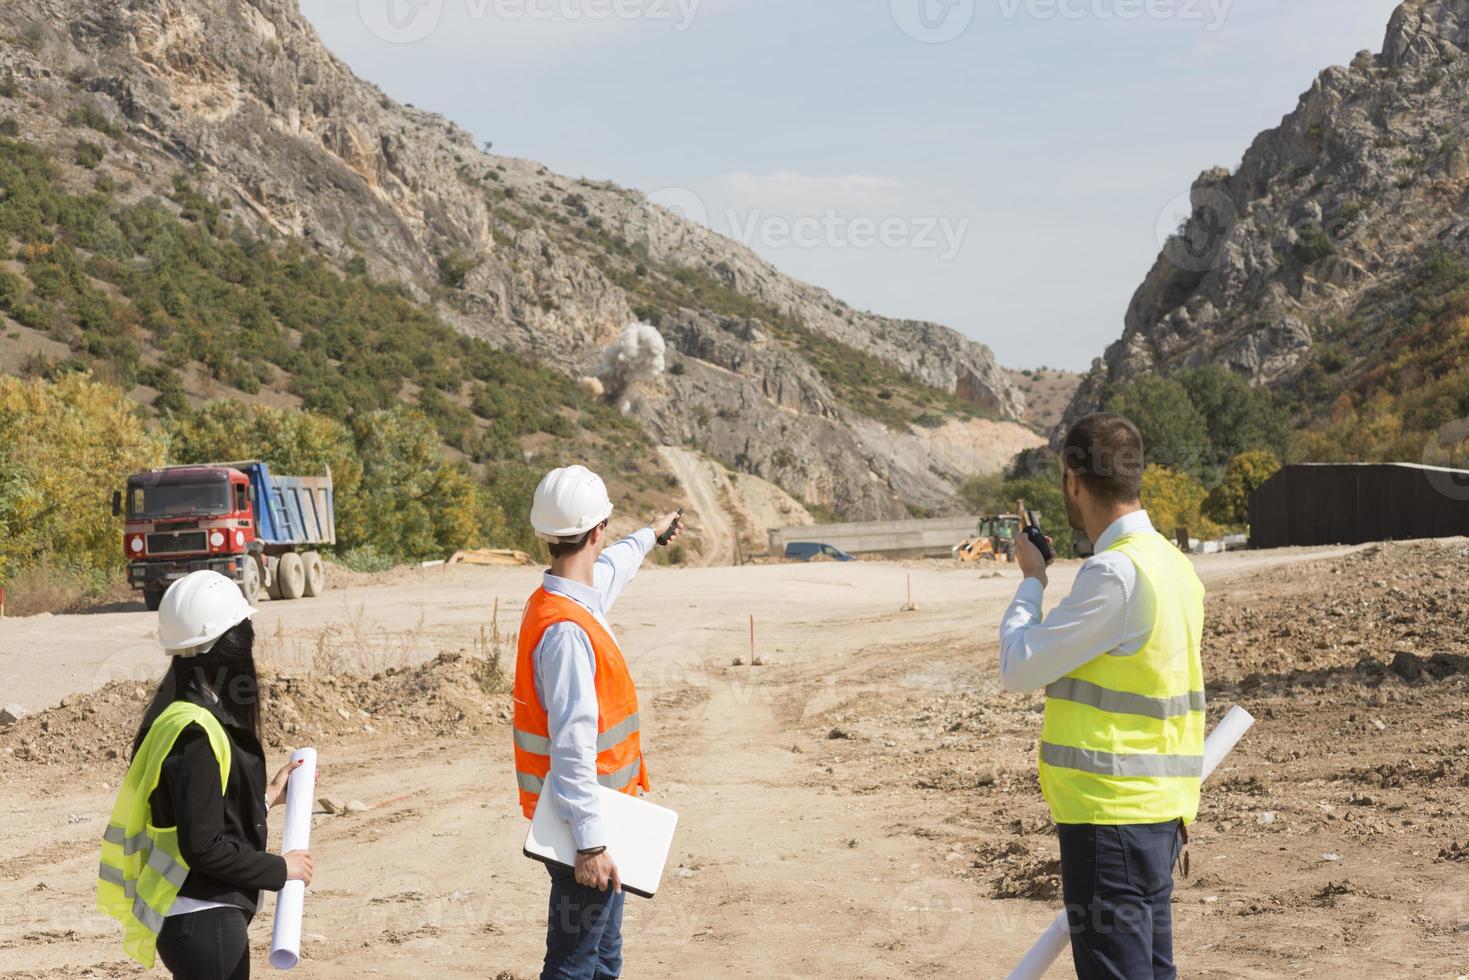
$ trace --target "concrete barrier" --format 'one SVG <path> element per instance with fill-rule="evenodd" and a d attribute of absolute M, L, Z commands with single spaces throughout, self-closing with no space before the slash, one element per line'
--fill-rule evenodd
<path fill-rule="evenodd" d="M 769 549 L 773 556 L 783 556 L 787 544 L 794 542 L 811 542 L 831 545 L 852 554 L 888 557 L 948 557 L 956 544 L 977 532 L 980 517 L 948 517 L 946 518 L 834 524 L 779 528 L 769 530 Z"/>

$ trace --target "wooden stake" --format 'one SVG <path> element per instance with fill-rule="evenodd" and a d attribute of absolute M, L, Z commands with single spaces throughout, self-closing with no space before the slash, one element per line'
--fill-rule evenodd
<path fill-rule="evenodd" d="M 752 613 L 749 618 L 750 635 L 750 655 L 749 662 L 750 666 L 755 666 L 756 648 L 755 619 Z"/>
<path fill-rule="evenodd" d="M 907 574 L 907 604 L 903 607 L 903 611 L 910 612 L 916 611 L 917 607 L 913 600 L 911 582 L 911 574 Z"/>

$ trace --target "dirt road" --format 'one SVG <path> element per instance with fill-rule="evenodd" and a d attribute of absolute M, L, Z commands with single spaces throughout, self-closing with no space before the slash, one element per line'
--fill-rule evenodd
<path fill-rule="evenodd" d="M 690 450 L 664 445 L 659 451 L 691 503 L 685 516 L 701 545 L 700 563 L 710 567 L 735 565 L 735 550 L 738 534 L 723 503 L 719 498 L 719 481 L 728 482 L 723 467 Z"/>
<path fill-rule="evenodd" d="M 1054 843 L 1032 776 L 1039 697 L 997 694 L 994 629 L 1018 577 L 1003 566 L 998 578 L 940 564 L 867 563 L 645 571 L 613 613 L 642 695 L 656 798 L 682 814 L 675 862 L 656 901 L 629 900 L 627 977 L 967 977 L 1003 975 L 1054 914 Z M 1318 768 L 1324 753 L 1356 751 L 1341 734 L 1362 694 L 1299 711 L 1291 696 L 1229 675 L 1211 716 L 1238 697 L 1262 719 L 1218 784 L 1219 808 L 1201 816 L 1193 881 L 1180 885 L 1178 930 L 1188 976 L 1338 975 L 1364 961 L 1380 976 L 1457 976 L 1467 964 L 1455 930 L 1469 920 L 1454 860 L 1435 864 L 1436 845 L 1467 792 L 1431 787 L 1435 816 L 1419 815 L 1417 842 L 1408 812 L 1389 811 L 1380 838 L 1339 841 L 1318 817 L 1378 809 L 1345 802 Z M 379 804 L 364 814 L 318 818 L 314 841 L 319 872 L 309 900 L 304 977 L 535 976 L 543 936 L 544 873 L 518 854 L 524 826 L 514 808 L 507 723 L 496 717 L 470 735 L 412 739 L 383 732 L 312 736 L 323 752 L 322 793 Z M 131 976 L 110 923 L 89 909 L 97 838 L 122 768 L 119 760 L 22 763 L 1 732 L 0 785 L 9 833 L 0 848 L 0 977 Z M 455 568 L 414 571 L 402 582 L 346 588 L 321 600 L 264 604 L 259 620 L 269 661 L 318 675 L 356 664 L 375 672 L 476 645 L 495 599 L 512 630 L 535 571 Z M 0 622 L 0 657 L 35 705 L 114 677 L 152 677 L 162 666 L 145 612 Z M 1346 558 L 1339 550 L 1203 557 L 1199 569 L 1215 594 L 1254 604 Z M 1399 738 L 1465 713 L 1462 685 L 1389 724 Z M 749 613 L 755 612 L 761 667 L 731 665 L 747 653 Z M 1068 588 L 1074 564 L 1055 571 L 1052 593 Z M 254 925 L 257 951 L 268 941 L 268 913 Z M 919 610 L 902 612 L 909 575 Z"/>

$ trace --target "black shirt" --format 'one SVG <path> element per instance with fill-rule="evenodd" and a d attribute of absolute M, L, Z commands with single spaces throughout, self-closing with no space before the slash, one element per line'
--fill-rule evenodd
<path fill-rule="evenodd" d="M 266 771 L 263 749 L 256 738 L 217 705 L 205 703 L 208 697 L 189 691 L 182 698 L 208 709 L 222 723 L 231 743 L 232 754 L 227 785 L 221 794 L 218 763 L 204 729 L 195 723 L 184 728 L 163 764 L 159 783 L 149 800 L 154 826 L 178 826 L 180 852 L 190 868 L 180 896 L 238 906 L 251 915 L 257 910 L 260 889 L 278 891 L 287 879 L 284 857 L 266 852 L 267 832 L 265 801 Z"/>

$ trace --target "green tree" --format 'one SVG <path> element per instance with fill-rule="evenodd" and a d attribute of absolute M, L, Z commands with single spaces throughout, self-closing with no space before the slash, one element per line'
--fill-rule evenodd
<path fill-rule="evenodd" d="M 0 413 L 0 534 L 6 542 L 18 537 L 20 529 L 20 511 L 29 495 L 28 487 L 17 456 L 15 431 L 21 419 L 10 413 Z M 10 571 L 16 563 L 16 555 L 0 546 L 0 587 L 8 580 Z"/>
<path fill-rule="evenodd" d="M 123 562 L 120 527 L 110 511 L 109 498 L 132 473 L 162 464 L 165 442 L 146 428 L 135 406 L 117 388 L 94 381 L 88 373 L 64 373 L 54 381 L 0 377 L 0 429 L 6 446 L 0 456 L 0 565 L 6 575 L 37 560 L 55 560 L 85 570 L 115 569 Z"/>
<path fill-rule="evenodd" d="M 1107 410 L 1127 416 L 1139 428 L 1148 462 L 1189 473 L 1199 473 L 1208 452 L 1209 436 L 1207 420 L 1192 401 L 1186 388 L 1177 380 L 1154 375 L 1145 375 L 1132 381 L 1113 393 L 1106 403 Z"/>
<path fill-rule="evenodd" d="M 1203 516 L 1201 509 L 1208 492 L 1201 482 L 1189 474 L 1151 463 L 1143 473 L 1140 493 L 1141 501 L 1153 524 L 1160 532 L 1171 538 L 1177 528 L 1186 527 L 1194 537 L 1206 538 L 1215 536 L 1223 530 Z"/>
<path fill-rule="evenodd" d="M 1212 365 L 1183 372 L 1176 376 L 1205 422 L 1208 447 L 1205 454 L 1206 482 L 1213 482 L 1235 456 L 1250 450 L 1269 450 L 1278 457 L 1286 453 L 1292 437 L 1289 416 L 1276 405 L 1268 389 L 1257 387 L 1232 371 Z"/>
<path fill-rule="evenodd" d="M 419 411 L 399 407 L 360 415 L 353 421 L 353 432 L 362 466 L 364 538 L 377 551 L 411 559 L 439 558 L 452 551 L 481 544 L 486 519 L 480 508 L 483 496 L 467 472 L 445 460 L 439 436 L 432 423 Z"/>
<path fill-rule="evenodd" d="M 1218 523 L 1238 527 L 1249 521 L 1249 498 L 1254 491 L 1281 468 L 1280 460 L 1268 450 L 1254 450 L 1236 455 L 1229 463 L 1222 480 L 1207 496 L 1203 509 L 1205 515 Z"/>

